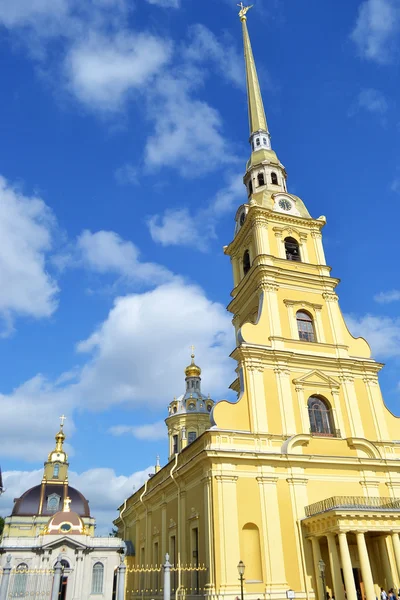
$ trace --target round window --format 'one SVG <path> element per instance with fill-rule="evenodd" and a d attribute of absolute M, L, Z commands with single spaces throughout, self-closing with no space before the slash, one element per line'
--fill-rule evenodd
<path fill-rule="evenodd" d="M 63 532 L 67 532 L 71 530 L 72 526 L 70 523 L 64 523 L 60 526 L 60 530 Z"/>

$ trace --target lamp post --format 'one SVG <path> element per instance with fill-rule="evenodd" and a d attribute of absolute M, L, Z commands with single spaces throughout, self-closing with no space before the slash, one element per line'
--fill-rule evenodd
<path fill-rule="evenodd" d="M 245 565 L 243 562 L 244 561 L 239 561 L 238 566 L 238 570 L 241 587 L 241 600 L 244 600 L 243 583 L 244 579 Z"/>
<path fill-rule="evenodd" d="M 320 600 L 326 600 L 326 593 L 325 574 L 325 568 L 326 566 L 323 560 L 321 559 L 320 559 L 318 564 L 323 587 L 323 598 Z"/>

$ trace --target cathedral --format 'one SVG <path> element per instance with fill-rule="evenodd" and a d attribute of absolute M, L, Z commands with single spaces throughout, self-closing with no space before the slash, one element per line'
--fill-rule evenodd
<path fill-rule="evenodd" d="M 385 406 L 377 377 L 382 365 L 373 360 L 368 342 L 351 336 L 341 312 L 336 291 L 339 280 L 331 277 L 331 268 L 326 264 L 322 235 L 327 218 L 311 216 L 304 201 L 289 190 L 285 168 L 273 150 L 247 26 L 248 7 L 242 6 L 239 14 L 243 32 L 250 133 L 250 156 L 244 171 L 243 205 L 237 207 L 233 240 L 223 249 L 233 265 L 233 288 L 228 309 L 232 314 L 237 344 L 231 355 L 237 364 L 237 377 L 230 387 L 238 394 L 237 402 L 215 402 L 201 391 L 201 371 L 194 361 L 186 368 L 186 393 L 171 402 L 166 420 L 169 438 L 169 461 L 120 507 L 117 523 L 121 539 L 130 541 L 134 554 L 128 558 L 127 600 L 138 590 L 158 588 L 151 572 L 135 572 L 143 565 L 160 565 L 168 553 L 175 570 L 172 585 L 177 597 L 237 598 L 242 590 L 248 600 L 298 598 L 323 600 L 334 596 L 336 600 L 379 599 L 381 590 L 400 587 L 400 448 L 399 435 L 400 422 Z M 205 565 L 205 570 L 192 573 L 190 578 L 181 576 L 186 565 Z"/>
<path fill-rule="evenodd" d="M 68 457 L 64 449 L 65 436 L 62 425 L 55 438 L 56 444 L 45 462 L 42 483 L 26 491 L 20 498 L 15 499 L 12 514 L 6 518 L 0 545 L 1 564 L 3 568 L 0 589 L 0 598 L 37 596 L 50 597 L 59 600 L 80 600 L 101 597 L 118 600 L 116 592 L 119 567 L 125 552 L 125 542 L 115 537 L 95 536 L 95 520 L 91 515 L 88 500 L 68 482 Z M 56 587 L 50 574 L 58 562 L 62 575 Z M 12 568 L 10 581 L 5 580 L 6 567 Z"/>

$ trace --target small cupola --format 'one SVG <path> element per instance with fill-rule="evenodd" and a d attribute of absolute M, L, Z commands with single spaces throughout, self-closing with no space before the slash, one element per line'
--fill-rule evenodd
<path fill-rule="evenodd" d="M 168 416 L 166 420 L 168 431 L 170 445 L 169 454 L 170 459 L 198 437 L 211 426 L 210 414 L 215 403 L 210 397 L 203 394 L 201 390 L 201 369 L 195 362 L 194 348 L 192 346 L 191 362 L 185 369 L 185 378 L 186 388 L 185 393 L 177 398 L 175 397 L 168 407 Z"/>

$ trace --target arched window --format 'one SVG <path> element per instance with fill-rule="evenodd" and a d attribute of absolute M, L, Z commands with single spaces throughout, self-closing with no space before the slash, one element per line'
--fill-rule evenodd
<path fill-rule="evenodd" d="M 298 241 L 291 237 L 288 237 L 284 240 L 286 256 L 287 260 L 297 261 L 301 261 L 299 246 Z"/>
<path fill-rule="evenodd" d="M 245 276 L 251 268 L 250 259 L 250 255 L 248 250 L 246 250 L 243 256 L 243 270 Z"/>
<path fill-rule="evenodd" d="M 276 173 L 274 172 L 272 172 L 271 175 L 271 180 L 272 184 L 277 185 L 278 185 L 278 178 Z"/>
<path fill-rule="evenodd" d="M 61 559 L 61 565 L 64 570 L 69 569 L 70 569 L 70 564 L 67 560 L 63 559 L 62 561 Z"/>
<path fill-rule="evenodd" d="M 251 180 L 250 179 L 248 187 L 249 195 L 253 194 L 253 185 Z"/>
<path fill-rule="evenodd" d="M 98 562 L 94 564 L 92 572 L 92 589 L 91 594 L 102 594 L 103 592 L 104 567 L 102 563 Z"/>
<path fill-rule="evenodd" d="M 299 338 L 301 340 L 309 342 L 316 342 L 313 320 L 310 314 L 304 311 L 298 311 L 296 315 Z"/>
<path fill-rule="evenodd" d="M 60 467 L 59 463 L 55 463 L 53 470 L 53 478 L 58 478 L 59 476 L 59 471 Z"/>
<path fill-rule="evenodd" d="M 243 226 L 244 223 L 246 218 L 246 213 L 244 212 L 242 212 L 240 216 L 240 222 L 239 220 L 240 226 Z"/>
<path fill-rule="evenodd" d="M 264 173 L 258 173 L 257 177 L 258 181 L 258 185 L 261 186 L 265 185 Z"/>
<path fill-rule="evenodd" d="M 14 597 L 25 597 L 27 584 L 28 574 L 28 565 L 25 563 L 21 563 L 17 566 L 14 578 L 14 583 L 11 596 Z"/>
<path fill-rule="evenodd" d="M 310 429 L 311 433 L 328 436 L 333 436 L 334 432 L 332 412 L 327 401 L 317 396 L 311 396 L 308 401 L 308 408 L 310 424 Z"/>
<path fill-rule="evenodd" d="M 259 146 L 261 145 L 260 138 L 257 138 L 256 141 L 256 145 Z"/>

